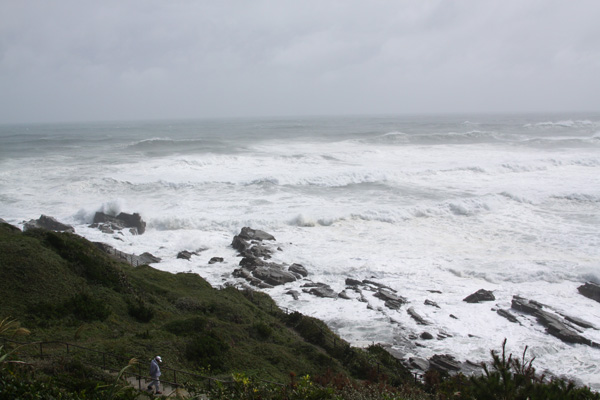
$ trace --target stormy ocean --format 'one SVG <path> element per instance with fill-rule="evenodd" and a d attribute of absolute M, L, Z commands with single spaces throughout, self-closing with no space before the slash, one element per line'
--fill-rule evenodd
<path fill-rule="evenodd" d="M 407 357 L 428 358 L 435 354 L 449 354 L 461 361 L 488 361 L 490 349 L 499 349 L 505 337 L 508 350 L 520 355 L 527 344 L 536 369 L 576 379 L 600 390 L 600 349 L 583 344 L 570 344 L 548 334 L 535 318 L 511 309 L 519 321 L 515 324 L 494 311 L 509 308 L 514 295 L 542 303 L 557 314 L 564 313 L 590 322 L 594 328 L 576 327 L 582 336 L 600 344 L 600 304 L 578 293 L 577 287 L 588 281 L 600 283 L 600 114 L 554 115 L 501 115 L 369 117 L 322 117 L 9 125 L 0 125 L 0 218 L 18 226 L 45 213 L 74 226 L 77 234 L 137 254 L 149 252 L 163 259 L 153 267 L 171 272 L 194 271 L 216 286 L 238 281 L 230 275 L 241 260 L 229 244 L 245 225 L 274 235 L 281 250 L 274 254 L 273 261 L 306 266 L 311 281 L 326 283 L 339 292 L 345 289 L 345 278 L 374 280 L 397 290 L 409 302 L 396 311 L 384 306 L 382 300 L 369 296 L 366 303 L 353 298 L 319 298 L 301 291 L 304 280 L 266 290 L 281 306 L 320 318 L 343 337 L 358 347 L 383 342 Z M 106 234 L 89 226 L 96 211 L 140 213 L 148 225 L 144 235 Z M 492 290 L 496 300 L 471 305 L 462 299 L 480 289 Z M 189 261 L 175 258 L 181 250 L 203 250 Z M 410 306 L 430 324 L 420 326 L 406 311 Z M 224 263 L 207 264 L 213 256 L 224 257 Z M 285 293 L 292 288 L 301 293 L 297 300 Z M 430 340 L 420 339 L 425 330 L 434 337 Z"/>

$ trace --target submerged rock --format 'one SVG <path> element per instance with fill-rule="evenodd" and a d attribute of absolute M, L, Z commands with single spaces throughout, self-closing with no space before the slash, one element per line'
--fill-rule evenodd
<path fill-rule="evenodd" d="M 213 257 L 209 260 L 208 264 L 211 264 L 220 263 L 224 262 L 224 258 L 220 257 Z"/>

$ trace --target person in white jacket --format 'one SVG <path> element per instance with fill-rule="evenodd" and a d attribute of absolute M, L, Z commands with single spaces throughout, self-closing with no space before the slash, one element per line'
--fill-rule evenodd
<path fill-rule="evenodd" d="M 155 358 L 151 360 L 150 365 L 150 376 L 152 381 L 148 387 L 148 391 L 152 391 L 152 386 L 154 386 L 156 391 L 154 392 L 157 394 L 162 394 L 159 388 L 159 378 L 161 374 L 159 363 L 163 362 L 160 356 L 156 356 Z"/>

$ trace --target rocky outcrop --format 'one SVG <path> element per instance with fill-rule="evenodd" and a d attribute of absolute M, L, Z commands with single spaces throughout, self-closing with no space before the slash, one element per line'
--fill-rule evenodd
<path fill-rule="evenodd" d="M 351 278 L 346 278 L 345 280 L 345 284 L 348 286 L 357 286 L 362 284 L 362 282 L 358 280 Z"/>
<path fill-rule="evenodd" d="M 509 310 L 501 309 L 497 309 L 496 312 L 501 316 L 505 318 L 511 322 L 516 323 L 520 323 L 515 315 L 510 312 Z"/>
<path fill-rule="evenodd" d="M 426 299 L 424 302 L 425 305 L 427 305 L 435 307 L 439 309 L 440 307 L 436 302 Z"/>
<path fill-rule="evenodd" d="M 401 296 L 395 294 L 392 290 L 388 288 L 383 285 L 380 286 L 378 290 L 374 295 L 376 297 L 384 301 L 384 305 L 391 309 L 398 310 L 401 306 L 407 302 L 407 299 Z"/>
<path fill-rule="evenodd" d="M 23 229 L 25 231 L 36 228 L 54 231 L 74 233 L 75 231 L 73 227 L 69 225 L 61 223 L 51 216 L 41 215 L 39 219 L 35 220 L 33 219 L 25 223 Z"/>
<path fill-rule="evenodd" d="M 180 251 L 177 255 L 177 259 L 184 259 L 189 261 L 191 259 L 192 255 L 196 255 L 196 253 L 190 252 L 186 250 L 182 251 Z"/>
<path fill-rule="evenodd" d="M 413 307 L 409 307 L 407 311 L 410 316 L 420 325 L 429 325 L 430 323 L 425 320 L 422 316 L 415 311 Z"/>
<path fill-rule="evenodd" d="M 485 301 L 494 301 L 495 297 L 491 291 L 481 289 L 476 292 L 470 295 L 462 300 L 468 303 L 477 303 Z"/>
<path fill-rule="evenodd" d="M 302 286 L 304 287 L 303 292 L 309 293 L 318 297 L 327 298 L 337 298 L 338 294 L 328 285 L 323 283 L 309 283 Z"/>
<path fill-rule="evenodd" d="M 300 296 L 300 293 L 298 291 L 294 290 L 289 290 L 285 293 L 287 294 L 290 295 L 295 299 L 293 300 L 298 300 Z"/>
<path fill-rule="evenodd" d="M 271 263 L 264 266 L 259 267 L 253 270 L 252 273 L 253 276 L 271 285 L 276 286 L 285 284 L 296 280 L 295 276 L 289 272 L 284 270 L 279 264 Z"/>
<path fill-rule="evenodd" d="M 252 285 L 264 288 L 268 288 L 292 282 L 307 276 L 308 272 L 304 266 L 295 263 L 286 269 L 284 265 L 268 262 L 273 252 L 272 245 L 267 245 L 262 241 L 275 241 L 274 236 L 266 232 L 260 230 L 256 230 L 245 226 L 232 240 L 231 246 L 238 251 L 242 258 L 238 265 L 242 268 L 237 269 L 233 272 L 233 276 L 246 279 Z M 224 259 L 213 259 L 212 262 L 222 262 Z"/>
<path fill-rule="evenodd" d="M 303 277 L 307 277 L 308 276 L 308 272 L 304 266 L 300 264 L 294 263 L 288 269 L 290 272 L 298 274 Z"/>
<path fill-rule="evenodd" d="M 224 262 L 224 258 L 220 257 L 213 257 L 209 260 L 208 264 L 222 263 Z"/>
<path fill-rule="evenodd" d="M 114 233 L 115 230 L 122 230 L 126 228 L 130 228 L 130 231 L 134 234 L 143 234 L 146 228 L 146 224 L 138 213 L 130 214 L 121 212 L 117 216 L 113 216 L 100 212 L 96 212 L 91 227 L 98 228 L 106 233 Z"/>
<path fill-rule="evenodd" d="M 446 354 L 442 355 L 436 354 L 429 359 L 430 369 L 438 370 L 445 373 L 456 372 L 461 370 L 461 365 L 453 356 Z"/>
<path fill-rule="evenodd" d="M 545 306 L 540 303 L 517 296 L 514 296 L 512 300 L 512 308 L 514 309 L 534 316 L 539 323 L 546 328 L 547 333 L 554 336 L 567 343 L 574 343 L 585 344 L 594 347 L 600 347 L 600 345 L 590 340 L 579 334 L 576 330 L 569 326 L 569 322 L 558 314 L 545 310 Z"/>
<path fill-rule="evenodd" d="M 578 289 L 579 293 L 586 297 L 587 297 L 594 300 L 598 302 L 600 302 L 600 285 L 594 283 L 588 282 L 583 285 L 578 287 Z"/>

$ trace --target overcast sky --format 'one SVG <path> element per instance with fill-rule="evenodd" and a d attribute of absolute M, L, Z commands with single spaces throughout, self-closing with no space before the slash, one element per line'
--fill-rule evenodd
<path fill-rule="evenodd" d="M 247 0 L 183 1 L 144 0 L 56 1 L 0 0 L 0 123 L 25 122 L 300 115 L 448 113 L 468 112 L 600 111 L 600 1 L 596 0 L 401 1 L 354 0 L 326 1 Z"/>

